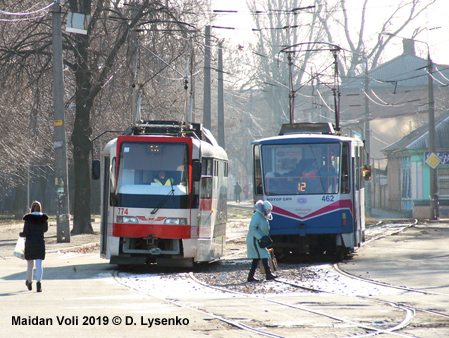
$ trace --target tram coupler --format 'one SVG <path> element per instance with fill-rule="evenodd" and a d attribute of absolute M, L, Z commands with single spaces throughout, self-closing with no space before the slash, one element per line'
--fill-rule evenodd
<path fill-rule="evenodd" d="M 147 235 L 146 241 L 147 245 L 152 246 L 150 245 L 154 245 L 155 241 L 155 238 L 153 234 L 148 234 L 150 235 Z"/>

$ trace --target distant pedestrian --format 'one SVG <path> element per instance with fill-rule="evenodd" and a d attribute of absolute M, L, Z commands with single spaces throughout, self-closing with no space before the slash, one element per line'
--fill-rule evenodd
<path fill-rule="evenodd" d="M 235 195 L 236 203 L 240 203 L 240 195 L 242 191 L 242 189 L 238 182 L 236 182 L 236 185 L 234 187 L 234 191 Z"/>
<path fill-rule="evenodd" d="M 271 258 L 270 253 L 267 248 L 261 248 L 258 241 L 264 236 L 269 236 L 269 222 L 272 218 L 271 210 L 272 210 L 271 202 L 259 200 L 254 206 L 255 211 L 250 222 L 249 229 L 246 241 L 247 245 L 247 257 L 253 259 L 247 280 L 249 282 L 259 281 L 253 277 L 261 259 L 265 270 L 267 280 L 271 280 L 277 278 L 277 276 L 272 274 L 268 262 L 268 258 Z"/>
<path fill-rule="evenodd" d="M 43 273 L 43 267 L 42 263 L 45 258 L 45 247 L 44 234 L 48 229 L 48 216 L 42 212 L 42 208 L 40 202 L 34 201 L 31 206 L 30 212 L 23 217 L 24 223 L 23 231 L 18 236 L 26 238 L 24 254 L 27 261 L 27 276 L 26 285 L 28 290 L 32 291 L 32 286 L 34 262 L 36 263 L 37 292 L 41 292 L 42 288 L 41 284 Z"/>

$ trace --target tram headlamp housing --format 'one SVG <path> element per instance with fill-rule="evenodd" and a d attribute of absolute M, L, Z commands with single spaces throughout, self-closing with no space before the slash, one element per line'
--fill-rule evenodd
<path fill-rule="evenodd" d="M 117 222 L 119 223 L 123 223 L 134 224 L 138 223 L 137 218 L 132 216 L 117 216 Z"/>
<path fill-rule="evenodd" d="M 165 218 L 164 224 L 173 225 L 187 225 L 187 219 L 185 218 L 167 218 L 166 220 Z"/>

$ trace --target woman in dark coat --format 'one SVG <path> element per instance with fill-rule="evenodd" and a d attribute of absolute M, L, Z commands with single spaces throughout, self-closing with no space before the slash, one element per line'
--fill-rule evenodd
<path fill-rule="evenodd" d="M 25 215 L 22 219 L 25 221 L 23 231 L 19 235 L 26 238 L 24 254 L 27 261 L 27 277 L 26 284 L 28 290 L 32 290 L 32 283 L 34 263 L 35 261 L 36 263 L 37 293 L 42 291 L 41 283 L 43 272 L 43 268 L 42 263 L 45 258 L 45 247 L 44 234 L 48 229 L 48 216 L 42 212 L 42 208 L 40 202 L 34 201 L 31 206 L 30 213 Z"/>

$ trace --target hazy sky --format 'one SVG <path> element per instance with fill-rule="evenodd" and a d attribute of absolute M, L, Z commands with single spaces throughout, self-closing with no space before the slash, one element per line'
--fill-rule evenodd
<path fill-rule="evenodd" d="M 427 27 L 428 29 L 420 33 L 416 39 L 424 41 L 428 43 L 430 47 L 432 59 L 437 63 L 444 64 L 449 64 L 449 0 L 437 0 L 421 17 L 401 32 L 401 36 L 409 38 L 416 27 Z M 212 3 L 212 9 L 223 10 L 238 10 L 240 13 L 219 15 L 217 19 L 212 25 L 234 27 L 238 29 L 232 31 L 220 29 L 214 29 L 212 33 L 216 36 L 224 36 L 228 37 L 233 45 L 241 44 L 244 45 L 245 40 L 250 39 L 252 35 L 251 28 L 255 27 L 244 0 L 230 0 L 224 1 L 214 0 Z M 368 0 L 366 38 L 377 36 L 379 27 L 376 23 L 380 22 L 380 18 L 384 17 L 393 11 L 396 6 L 405 0 Z M 360 0 L 347 0 L 347 14 L 357 28 L 358 26 L 357 16 L 360 11 Z M 401 39 L 393 39 L 388 50 L 392 58 L 396 56 L 402 52 L 402 44 Z M 417 43 L 416 46 L 417 51 L 421 57 L 426 57 L 426 53 L 427 47 L 423 44 Z"/>

